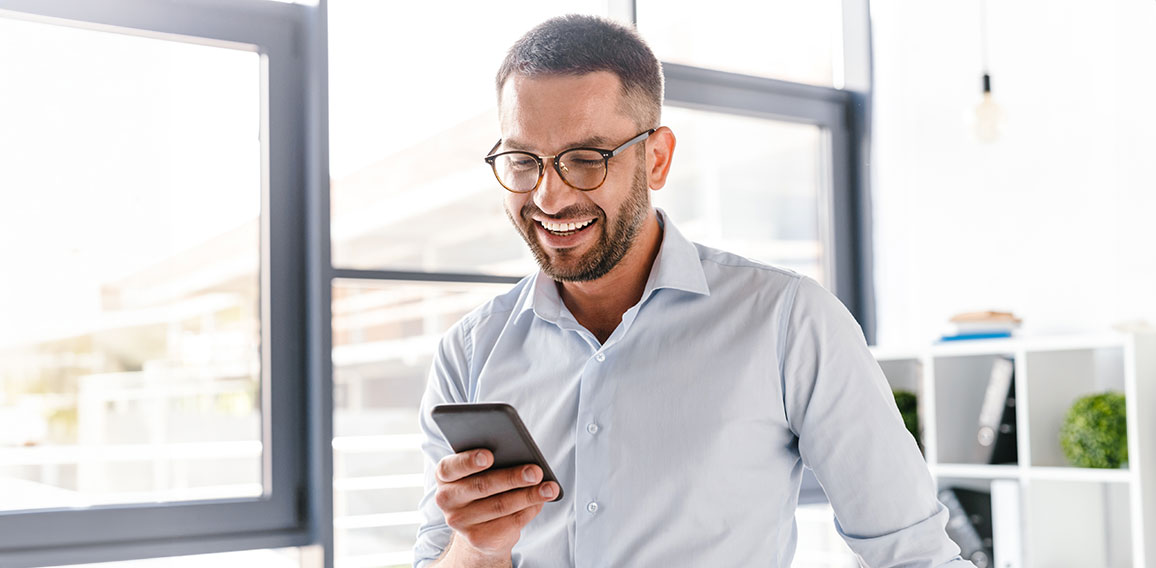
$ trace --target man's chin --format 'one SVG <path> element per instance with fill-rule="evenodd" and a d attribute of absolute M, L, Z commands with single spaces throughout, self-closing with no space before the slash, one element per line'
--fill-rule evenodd
<path fill-rule="evenodd" d="M 556 281 L 569 282 L 579 282 L 591 280 L 588 268 L 589 262 L 585 262 L 586 259 L 580 258 L 561 259 L 556 255 L 544 253 L 537 258 L 539 267 L 547 276 Z"/>

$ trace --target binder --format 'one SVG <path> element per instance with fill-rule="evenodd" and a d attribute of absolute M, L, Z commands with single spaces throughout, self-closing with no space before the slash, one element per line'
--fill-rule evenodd
<path fill-rule="evenodd" d="M 946 528 L 947 535 L 961 548 L 961 556 L 970 561 L 978 568 L 992 568 L 992 548 L 991 501 L 987 493 L 960 488 L 948 488 L 939 492 L 939 499 L 949 511 L 949 518 Z"/>
<path fill-rule="evenodd" d="M 1018 448 L 1016 436 L 1015 385 L 1014 380 L 1014 360 L 1001 356 L 994 361 L 978 420 L 977 441 L 977 456 L 980 463 L 995 464 L 1015 464 L 1018 459 Z"/>
<path fill-rule="evenodd" d="M 1022 533 L 1020 510 L 1020 493 L 1019 482 L 1014 480 L 993 480 L 991 484 L 991 515 L 994 538 L 994 568 L 1023 568 Z"/>

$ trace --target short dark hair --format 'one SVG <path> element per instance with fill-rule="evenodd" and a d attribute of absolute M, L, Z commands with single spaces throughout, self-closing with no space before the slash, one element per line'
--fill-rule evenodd
<path fill-rule="evenodd" d="M 634 29 L 605 18 L 572 14 L 549 19 L 530 30 L 510 48 L 497 74 L 496 82 L 499 98 L 505 82 L 513 74 L 529 77 L 555 75 L 580 75 L 601 71 L 613 72 L 621 82 L 623 99 L 628 106 L 624 110 L 636 120 L 640 128 L 655 128 L 659 125 L 663 96 L 663 76 L 660 63 L 645 42 Z"/>

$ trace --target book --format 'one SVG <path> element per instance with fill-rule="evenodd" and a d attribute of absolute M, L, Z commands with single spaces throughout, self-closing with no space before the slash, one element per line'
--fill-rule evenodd
<path fill-rule="evenodd" d="M 978 322 L 987 323 L 997 322 L 1013 324 L 1017 326 L 1023 321 L 1010 312 L 994 311 L 967 312 L 958 314 L 949 319 L 953 323 L 959 324 L 966 323 L 974 323 Z"/>
<path fill-rule="evenodd" d="M 957 314 L 950 319 L 950 326 L 942 336 L 940 341 L 951 341 L 1011 337 L 1020 327 L 1022 320 L 1009 312 L 983 311 Z"/>
<path fill-rule="evenodd" d="M 963 332 L 951 334 L 944 334 L 939 340 L 945 342 L 950 341 L 955 341 L 981 339 L 1007 338 L 1013 335 L 1011 331 L 987 330 L 989 331 L 971 332 Z"/>
<path fill-rule="evenodd" d="M 980 463 L 995 464 L 1011 464 L 1018 463 L 1018 453 L 1014 372 L 1014 362 L 1011 358 L 999 357 L 993 363 L 986 390 L 978 418 L 977 441 L 977 457 Z"/>
<path fill-rule="evenodd" d="M 993 480 L 991 484 L 991 515 L 993 535 L 995 535 L 993 550 L 994 568 L 1022 568 L 1022 554 L 1019 482 L 1014 480 Z"/>
<path fill-rule="evenodd" d="M 941 490 L 938 496 L 940 501 L 948 510 L 949 517 L 946 527 L 947 534 L 960 548 L 962 557 L 970 561 L 978 568 L 992 568 L 992 550 L 991 501 L 988 493 L 955 487 Z"/>
<path fill-rule="evenodd" d="M 983 333 L 1006 332 L 1013 332 L 1019 328 L 1019 324 L 1008 322 L 958 322 L 952 324 L 952 328 L 958 333 Z"/>

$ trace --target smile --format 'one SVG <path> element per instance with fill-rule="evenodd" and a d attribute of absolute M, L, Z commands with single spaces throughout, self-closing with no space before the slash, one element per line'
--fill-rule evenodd
<path fill-rule="evenodd" d="M 592 224 L 597 219 L 591 219 L 576 223 L 572 222 L 568 223 L 558 223 L 550 221 L 538 221 L 539 225 L 554 235 L 563 236 L 568 236 L 584 229 Z"/>

